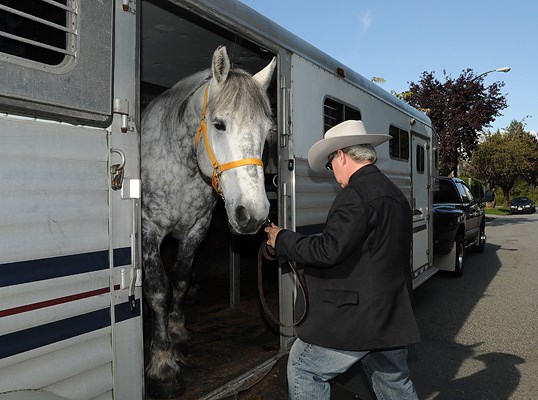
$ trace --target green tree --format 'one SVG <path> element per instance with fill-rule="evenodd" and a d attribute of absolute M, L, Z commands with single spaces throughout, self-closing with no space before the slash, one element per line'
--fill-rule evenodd
<path fill-rule="evenodd" d="M 512 121 L 506 131 L 487 135 L 485 141 L 481 143 L 473 153 L 470 164 L 470 171 L 473 177 L 488 184 L 489 188 L 500 187 L 503 192 L 503 205 L 508 208 L 510 200 L 510 192 L 516 183 L 521 179 L 532 184 L 536 184 L 538 161 L 538 141 L 534 136 L 524 130 L 524 124 L 520 121 Z"/>
<path fill-rule="evenodd" d="M 439 137 L 439 157 L 441 174 L 448 175 L 451 171 L 456 177 L 458 174 L 458 165 L 461 160 L 469 160 L 477 146 L 479 133 L 500 115 L 500 111 L 507 107 L 506 98 L 500 93 L 505 82 L 496 82 L 486 87 L 483 83 L 483 75 L 476 76 L 471 69 L 466 69 L 455 79 L 444 73 L 445 82 L 441 82 L 434 76 L 434 72 L 423 72 L 418 83 L 410 82 L 409 90 L 398 96 L 416 108 L 426 111 Z"/>

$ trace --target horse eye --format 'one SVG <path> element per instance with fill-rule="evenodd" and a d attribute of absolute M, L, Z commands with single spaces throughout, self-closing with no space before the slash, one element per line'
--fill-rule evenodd
<path fill-rule="evenodd" d="M 226 126 L 224 122 L 218 120 L 213 123 L 213 124 L 216 129 L 220 131 L 224 131 L 226 130 Z"/>

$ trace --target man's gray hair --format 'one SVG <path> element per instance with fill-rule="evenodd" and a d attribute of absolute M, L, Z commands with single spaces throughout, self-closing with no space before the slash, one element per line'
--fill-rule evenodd
<path fill-rule="evenodd" d="M 347 147 L 341 150 L 344 152 L 352 159 L 356 161 L 370 161 L 373 165 L 377 160 L 377 154 L 375 149 L 372 145 L 368 144 L 364 144 L 360 145 L 355 145 Z"/>

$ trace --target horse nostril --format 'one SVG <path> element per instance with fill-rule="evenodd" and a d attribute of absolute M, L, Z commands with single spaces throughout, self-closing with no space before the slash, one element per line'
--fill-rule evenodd
<path fill-rule="evenodd" d="M 242 206 L 238 206 L 235 211 L 235 215 L 237 223 L 240 225 L 244 225 L 248 223 L 250 219 L 250 215 L 246 207 Z"/>

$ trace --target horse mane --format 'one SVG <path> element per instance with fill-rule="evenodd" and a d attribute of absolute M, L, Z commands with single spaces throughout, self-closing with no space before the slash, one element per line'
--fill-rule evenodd
<path fill-rule="evenodd" d="M 272 114 L 268 99 L 264 91 L 257 82 L 253 80 L 251 75 L 242 69 L 231 69 L 225 82 L 208 102 L 208 110 L 218 110 L 223 114 L 233 113 L 240 109 L 243 121 L 256 120 L 262 117 L 271 118 Z M 210 69 L 206 69 L 179 81 L 150 103 L 144 111 L 144 115 L 151 115 L 154 108 L 159 110 L 162 127 L 160 134 L 177 131 L 177 127 L 184 118 L 184 114 L 190 99 L 194 93 L 206 84 L 212 78 Z"/>
<path fill-rule="evenodd" d="M 208 104 L 208 109 L 213 110 L 217 109 L 221 112 L 225 113 L 232 113 L 240 109 L 244 121 L 251 120 L 255 120 L 261 117 L 266 117 L 271 118 L 271 108 L 267 97 L 264 91 L 257 82 L 253 80 L 251 75 L 242 69 L 237 68 L 229 71 L 228 76 L 223 85 L 211 99 Z"/>

